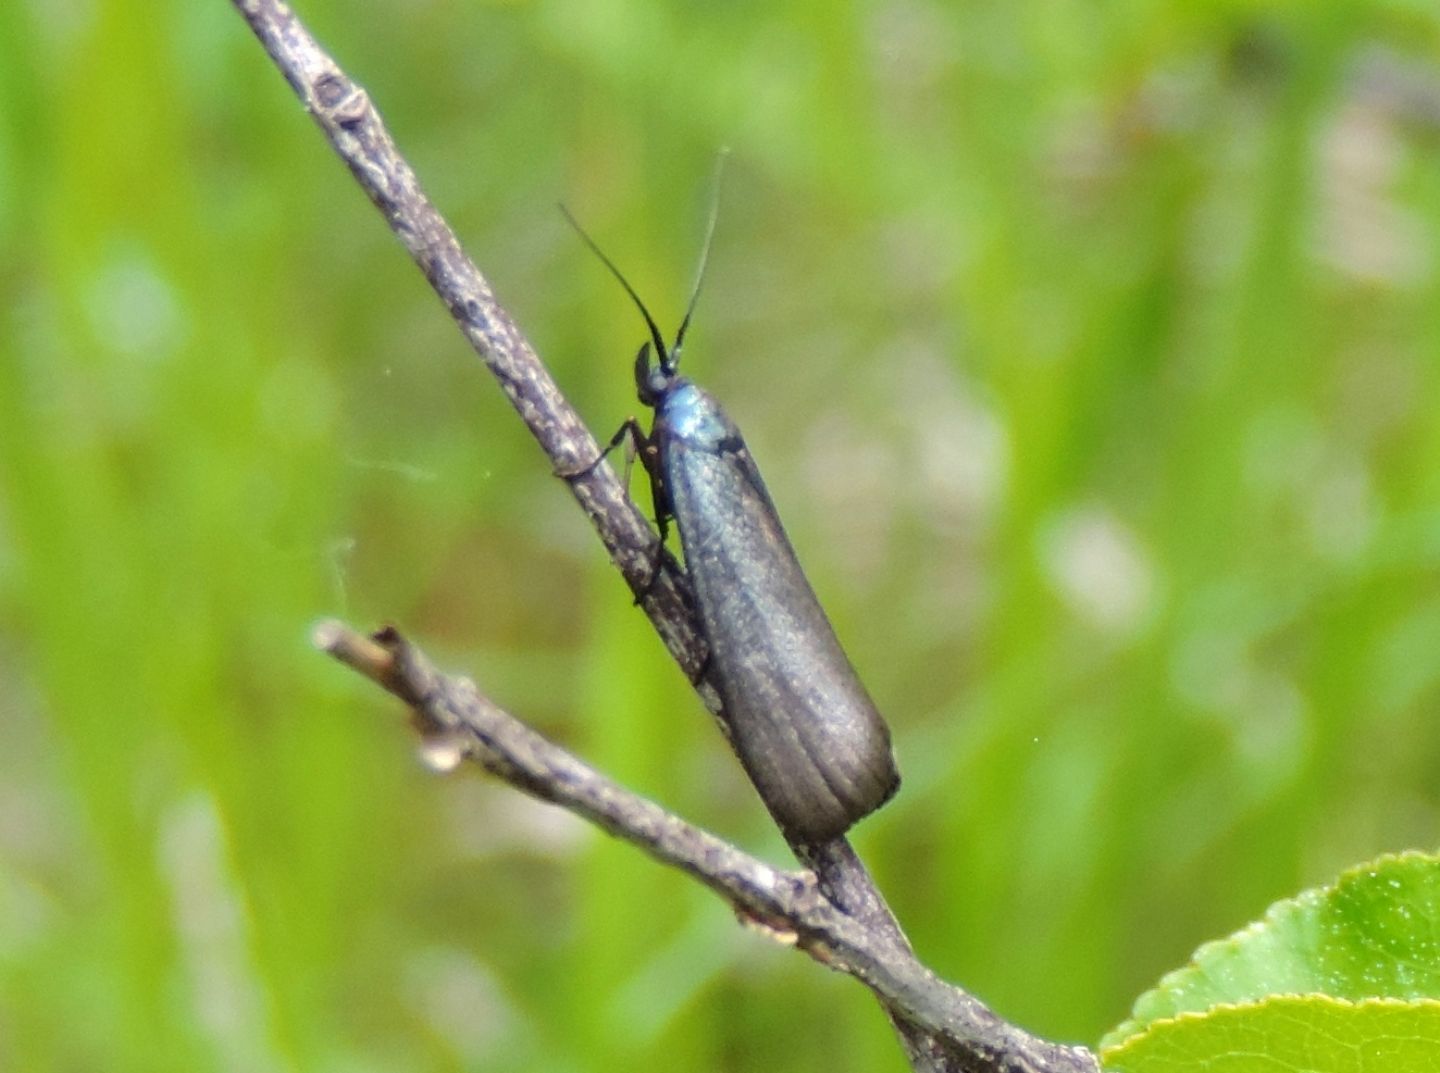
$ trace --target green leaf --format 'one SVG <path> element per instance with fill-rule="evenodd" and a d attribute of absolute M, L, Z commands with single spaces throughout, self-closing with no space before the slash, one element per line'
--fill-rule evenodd
<path fill-rule="evenodd" d="M 1113 1047 L 1155 1022 L 1225 1004 L 1247 1003 L 1275 995 L 1320 995 L 1357 1001 L 1374 998 L 1415 999 L 1440 997 L 1440 860 L 1429 854 L 1411 853 L 1383 858 L 1345 873 L 1331 886 L 1317 888 L 1273 905 L 1262 920 L 1230 937 L 1200 947 L 1189 966 L 1172 973 L 1136 1001 L 1131 1017 L 1102 1039 L 1102 1049 Z"/>
<path fill-rule="evenodd" d="M 1187 1014 L 1151 1025 L 1146 1031 L 1101 1054 L 1104 1068 L 1111 1073 L 1280 1073 L 1431 1073 L 1440 1067 L 1440 1002 L 1373 999 L 1357 1002 L 1318 995 L 1275 997 L 1242 1006 L 1222 1006 L 1204 1014 Z"/>

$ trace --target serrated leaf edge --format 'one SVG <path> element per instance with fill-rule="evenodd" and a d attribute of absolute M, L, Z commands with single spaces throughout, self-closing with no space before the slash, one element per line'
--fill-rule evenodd
<path fill-rule="evenodd" d="M 1440 1007 L 1440 999 L 1407 999 L 1387 997 L 1378 997 L 1355 1000 L 1336 997 L 1321 993 L 1277 993 L 1258 1000 L 1240 1003 L 1221 1003 L 1202 1011 L 1189 1011 L 1152 1021 L 1141 1030 L 1116 1043 L 1102 1048 L 1097 1052 L 1103 1065 L 1107 1059 L 1136 1041 L 1160 1029 L 1182 1023 L 1210 1019 L 1218 1015 L 1272 1006 L 1298 1003 L 1348 1007 L 1353 1009 L 1377 1007 Z"/>
<path fill-rule="evenodd" d="M 1440 863 L 1440 855 L 1419 849 L 1383 854 L 1371 860 L 1348 868 L 1327 884 L 1309 888 L 1293 896 L 1272 903 L 1261 917 L 1226 937 L 1205 942 L 1195 950 L 1187 964 L 1164 974 L 1155 986 L 1141 993 L 1131 1005 L 1131 1015 L 1102 1037 L 1102 1051 L 1108 1051 L 1145 1032 L 1149 1026 L 1175 1020 L 1187 1016 L 1204 1016 L 1221 1008 L 1240 1008 L 1278 998 L 1295 996 L 1287 993 L 1276 993 L 1263 998 L 1235 1004 L 1218 1004 L 1201 1011 L 1184 1011 L 1180 1014 L 1147 1021 L 1136 1015 L 1136 1011 L 1154 996 L 1176 989 L 1191 975 L 1205 973 L 1205 962 L 1214 960 L 1219 952 L 1233 949 L 1271 928 L 1282 924 L 1291 915 L 1341 891 L 1350 883 L 1363 879 L 1374 878 L 1372 874 L 1392 865 L 1421 861 Z M 1350 1000 L 1314 993 L 1337 1002 L 1397 1001 L 1402 1003 L 1417 1001 L 1379 996 L 1362 1000 Z M 1118 1043 L 1105 1046 L 1103 1041 L 1122 1031 L 1128 1032 Z"/>

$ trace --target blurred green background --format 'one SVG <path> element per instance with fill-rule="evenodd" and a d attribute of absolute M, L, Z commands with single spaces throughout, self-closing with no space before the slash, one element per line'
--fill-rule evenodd
<path fill-rule="evenodd" d="M 603 436 L 635 409 L 629 364 L 642 333 L 633 309 L 554 211 L 565 199 L 670 325 L 687 296 L 717 147 L 733 147 L 715 255 L 686 362 L 745 429 L 814 582 L 895 732 L 905 788 L 855 839 L 926 960 L 1035 1032 L 1092 1043 L 1158 975 L 1282 897 L 1382 851 L 1440 843 L 1440 21 L 1429 3 L 1380 3 L 702 3 L 593 0 L 487 3 L 303 0 L 299 12 L 375 99 L 436 200 L 585 416 Z M 738 927 L 719 902 L 626 848 L 480 777 L 427 774 L 397 705 L 309 649 L 308 630 L 323 616 L 398 624 L 517 713 L 635 787 L 780 864 L 787 855 L 715 732 L 521 425 L 228 3 L 217 0 L 25 0 L 0 6 L 0 1068 L 19 1070 L 902 1070 L 889 1028 L 862 988 Z"/>

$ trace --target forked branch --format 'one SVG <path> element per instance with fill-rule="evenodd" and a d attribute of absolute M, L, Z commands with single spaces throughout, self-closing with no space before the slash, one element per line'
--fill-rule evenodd
<path fill-rule="evenodd" d="M 466 680 L 442 675 L 392 627 L 366 638 L 333 621 L 316 628 L 315 644 L 387 690 L 411 707 L 424 750 L 432 765 L 446 770 L 467 759 L 524 792 L 567 809 L 698 880 L 727 901 L 742 919 L 784 945 L 795 945 L 821 963 L 860 979 L 898 1016 L 956 1058 L 945 1068 L 1035 1073 L 1042 1071 L 1092 1072 L 1097 1069 L 1089 1052 L 1036 1039 L 995 1016 L 971 995 L 942 981 L 921 965 L 903 942 L 865 926 L 826 897 L 812 871 L 780 871 L 619 785 L 510 715 Z"/>

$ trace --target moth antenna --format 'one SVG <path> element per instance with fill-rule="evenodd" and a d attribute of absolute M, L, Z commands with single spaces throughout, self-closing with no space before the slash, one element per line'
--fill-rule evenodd
<path fill-rule="evenodd" d="M 564 204 L 560 203 L 558 208 L 583 241 L 602 262 L 622 286 L 642 314 L 655 347 L 661 368 L 667 371 L 673 370 L 674 365 L 671 354 L 655 321 L 640 297 L 618 268 L 583 228 Z M 677 350 L 680 341 L 677 336 Z"/>
<path fill-rule="evenodd" d="M 706 271 L 714 234 L 717 222 L 724 166 L 729 153 L 728 147 L 722 147 L 717 156 L 710 207 L 699 263 L 691 296 L 675 338 L 672 350 L 673 364 L 678 364 L 681 348 L 700 294 Z"/>

